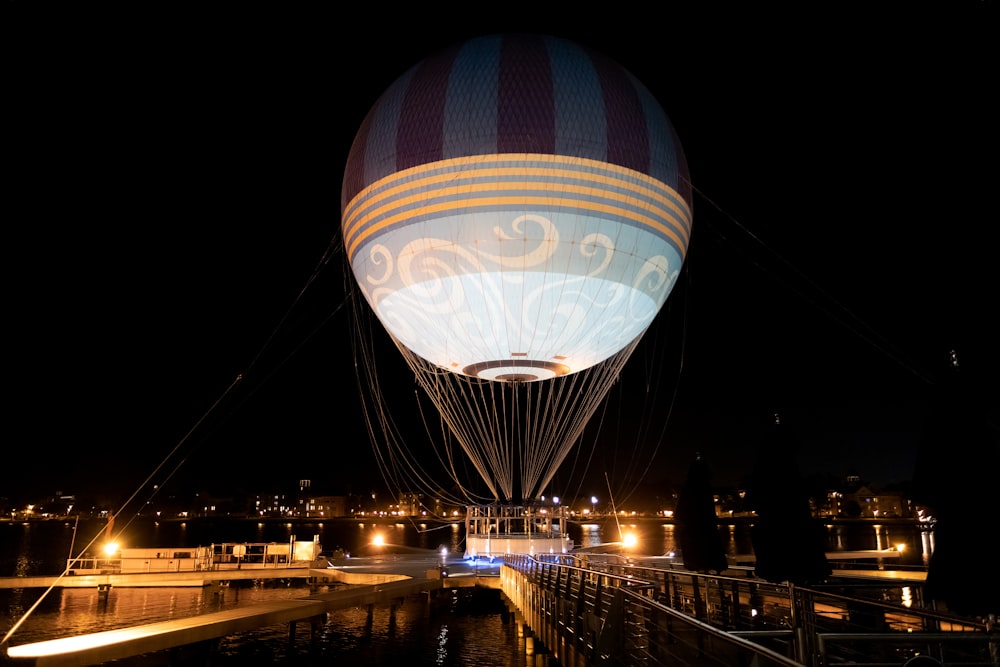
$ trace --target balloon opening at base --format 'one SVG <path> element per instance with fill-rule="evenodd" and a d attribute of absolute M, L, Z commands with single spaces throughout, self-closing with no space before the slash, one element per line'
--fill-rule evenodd
<path fill-rule="evenodd" d="M 519 360 L 496 360 L 481 362 L 469 365 L 463 368 L 462 374 L 488 380 L 504 382 L 530 382 L 568 375 L 571 369 L 564 364 L 546 361 L 518 359 Z"/>

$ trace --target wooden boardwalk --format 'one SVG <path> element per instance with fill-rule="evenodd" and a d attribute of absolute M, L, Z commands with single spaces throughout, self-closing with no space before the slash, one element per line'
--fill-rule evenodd
<path fill-rule="evenodd" d="M 450 588 L 471 586 L 500 587 L 499 565 L 486 572 L 463 564 L 449 566 L 450 576 L 440 577 L 436 558 L 388 558 L 373 559 L 360 558 L 341 562 L 339 567 L 321 569 L 306 567 L 219 570 L 198 572 L 148 573 L 125 575 L 80 575 L 63 577 L 54 585 L 66 587 L 68 581 L 77 586 L 206 586 L 218 581 L 266 578 L 306 578 L 317 584 L 341 583 L 347 585 L 336 590 L 292 599 L 268 601 L 222 611 L 107 631 L 5 647 L 6 664 L 45 667 L 85 667 L 162 651 L 170 651 L 200 646 L 207 651 L 214 640 L 271 625 L 288 625 L 290 635 L 294 633 L 297 622 L 322 623 L 327 612 L 361 606 L 390 604 L 409 595 Z M 0 581 L 13 587 L 48 587 L 56 577 L 19 577 Z"/>
<path fill-rule="evenodd" d="M 456 576 L 445 578 L 402 578 L 382 583 L 352 586 L 336 591 L 316 594 L 301 598 L 269 601 L 223 611 L 126 628 L 7 647 L 6 652 L 7 660 L 14 665 L 32 665 L 38 667 L 85 667 L 161 651 L 166 651 L 213 641 L 223 637 L 271 625 L 288 624 L 290 634 L 294 632 L 296 622 L 322 623 L 327 612 L 359 606 L 390 604 L 409 595 L 455 587 L 480 585 L 499 588 L 499 577 Z"/>
<path fill-rule="evenodd" d="M 852 598 L 846 602 L 835 593 L 797 589 L 797 598 L 780 599 L 780 591 L 757 591 L 766 612 L 768 599 L 775 596 L 772 612 L 752 617 L 739 611 L 750 588 L 762 585 L 744 577 L 702 575 L 678 570 L 658 570 L 634 562 L 605 564 L 606 568 L 580 567 L 519 556 L 506 563 L 504 579 L 498 564 L 485 569 L 465 563 L 449 563 L 445 577 L 435 557 L 403 558 L 393 556 L 374 559 L 349 559 L 332 568 L 310 570 L 311 582 L 351 584 L 338 590 L 291 599 L 275 600 L 201 615 L 90 634 L 6 647 L 6 664 L 45 667 L 86 667 L 118 660 L 127 665 L 148 664 L 151 659 L 177 664 L 209 664 L 222 638 L 273 625 L 288 625 L 289 639 L 295 637 L 297 622 L 309 623 L 310 637 L 318 642 L 326 614 L 339 609 L 399 604 L 408 595 L 426 593 L 430 601 L 437 590 L 460 586 L 499 587 L 517 610 L 518 621 L 543 655 L 550 653 L 564 664 L 577 665 L 596 655 L 627 650 L 637 664 L 690 664 L 707 652 L 716 657 L 716 664 L 758 664 L 770 667 L 804 667 L 808 664 L 829 664 L 825 653 L 820 663 L 810 662 L 811 646 L 786 627 L 786 608 L 823 609 L 865 601 Z M 920 609 L 898 609 L 874 602 L 878 616 L 919 628 L 912 633 L 861 630 L 865 641 L 877 642 L 885 638 L 919 644 L 929 638 Z M 831 617 L 832 630 L 821 635 L 816 621 L 827 616 L 814 615 L 809 623 L 831 657 L 841 655 L 842 625 L 852 612 L 850 605 Z M 921 573 L 880 571 L 846 573 L 852 579 L 869 578 L 880 585 L 922 582 Z M 952 647 L 959 638 L 979 650 L 988 639 L 983 633 L 953 632 L 932 637 L 939 645 Z M 752 630 L 730 625 L 747 620 Z M 862 635 L 849 635 L 855 644 Z M 567 636 L 565 628 L 576 628 Z"/>
<path fill-rule="evenodd" d="M 0 577 L 0 589 L 25 588 L 98 588 L 103 586 L 122 587 L 202 587 L 215 582 L 272 578 L 280 579 L 289 578 L 309 578 L 313 571 L 307 564 L 299 567 L 256 569 L 239 569 L 121 574 L 84 574 L 55 576 Z"/>

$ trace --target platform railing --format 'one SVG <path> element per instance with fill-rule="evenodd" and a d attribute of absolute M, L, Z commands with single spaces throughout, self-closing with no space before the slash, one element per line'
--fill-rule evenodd
<path fill-rule="evenodd" d="M 578 657 L 587 664 L 628 667 L 636 665 L 757 665 L 761 667 L 804 667 L 790 656 L 789 646 L 779 651 L 719 629 L 672 608 L 656 599 L 654 583 L 631 575 L 604 572 L 563 562 L 559 557 L 537 558 L 525 555 L 510 555 L 505 558 L 502 574 L 504 592 L 517 606 L 534 629 L 556 652 Z M 557 655 L 561 664 L 580 664 L 566 655 Z M 785 632 L 785 640 L 791 639 L 791 632 Z"/>
<path fill-rule="evenodd" d="M 623 558 L 568 555 L 529 556 L 508 556 L 504 561 L 549 595 L 572 602 L 574 611 L 585 620 L 596 614 L 605 628 L 610 622 L 622 637 L 630 637 L 628 628 L 651 627 L 647 619 L 655 619 L 656 633 L 627 643 L 619 648 L 649 647 L 648 659 L 665 653 L 665 648 L 707 641 L 706 628 L 747 641 L 811 667 L 848 664 L 896 666 L 917 657 L 938 661 L 925 664 L 960 665 L 964 667 L 1000 667 L 1000 635 L 981 620 L 964 618 L 900 602 L 904 598 L 892 588 L 900 584 L 884 582 L 869 590 L 831 584 L 824 588 L 809 588 L 768 582 L 749 576 L 710 575 L 673 568 L 651 568 Z M 697 624 L 684 623 L 684 633 L 675 635 L 678 619 L 671 617 L 666 637 L 657 625 L 666 618 L 665 609 Z M 721 654 L 719 640 L 711 632 L 713 651 Z M 615 609 L 627 610 L 631 617 L 616 615 Z M 617 603 L 612 596 L 623 596 Z"/>

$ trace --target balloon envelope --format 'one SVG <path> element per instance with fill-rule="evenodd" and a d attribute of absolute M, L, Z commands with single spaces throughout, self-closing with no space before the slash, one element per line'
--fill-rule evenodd
<path fill-rule="evenodd" d="M 348 158 L 342 192 L 343 236 L 350 264 L 362 292 L 383 325 L 399 343 L 437 367 L 486 380 L 531 381 L 570 374 L 602 362 L 642 335 L 666 300 L 682 266 L 691 230 L 691 195 L 684 153 L 662 108 L 645 87 L 620 66 L 563 39 L 528 35 L 495 35 L 458 44 L 409 70 L 382 95 L 361 125 Z"/>

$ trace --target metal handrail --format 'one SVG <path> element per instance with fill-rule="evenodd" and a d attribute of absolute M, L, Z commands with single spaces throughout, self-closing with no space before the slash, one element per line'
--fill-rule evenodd
<path fill-rule="evenodd" d="M 675 609 L 655 598 L 656 583 L 631 574 L 609 573 L 569 564 L 573 559 L 509 554 L 503 565 L 518 572 L 528 583 L 541 589 L 547 597 L 545 605 L 553 626 L 563 628 L 566 634 L 593 663 L 620 666 L 693 663 L 723 665 L 756 664 L 762 667 L 805 667 L 802 663 L 779 651 L 730 633 Z"/>
<path fill-rule="evenodd" d="M 982 621 L 942 613 L 932 609 L 904 605 L 894 600 L 900 597 L 887 592 L 894 582 L 879 582 L 881 598 L 868 599 L 835 591 L 767 582 L 751 576 L 712 575 L 675 568 L 653 568 L 627 558 L 603 555 L 544 554 L 535 556 L 508 556 L 505 561 L 539 586 L 575 602 L 577 609 L 600 614 L 606 623 L 616 595 L 646 599 L 643 614 L 658 615 L 660 606 L 730 637 L 739 638 L 814 667 L 858 661 L 848 637 L 863 637 L 869 643 L 882 641 L 880 648 L 871 649 L 875 665 L 898 666 L 905 658 L 929 653 L 953 657 L 951 664 L 1000 666 L 997 656 L 1000 637 Z"/>

